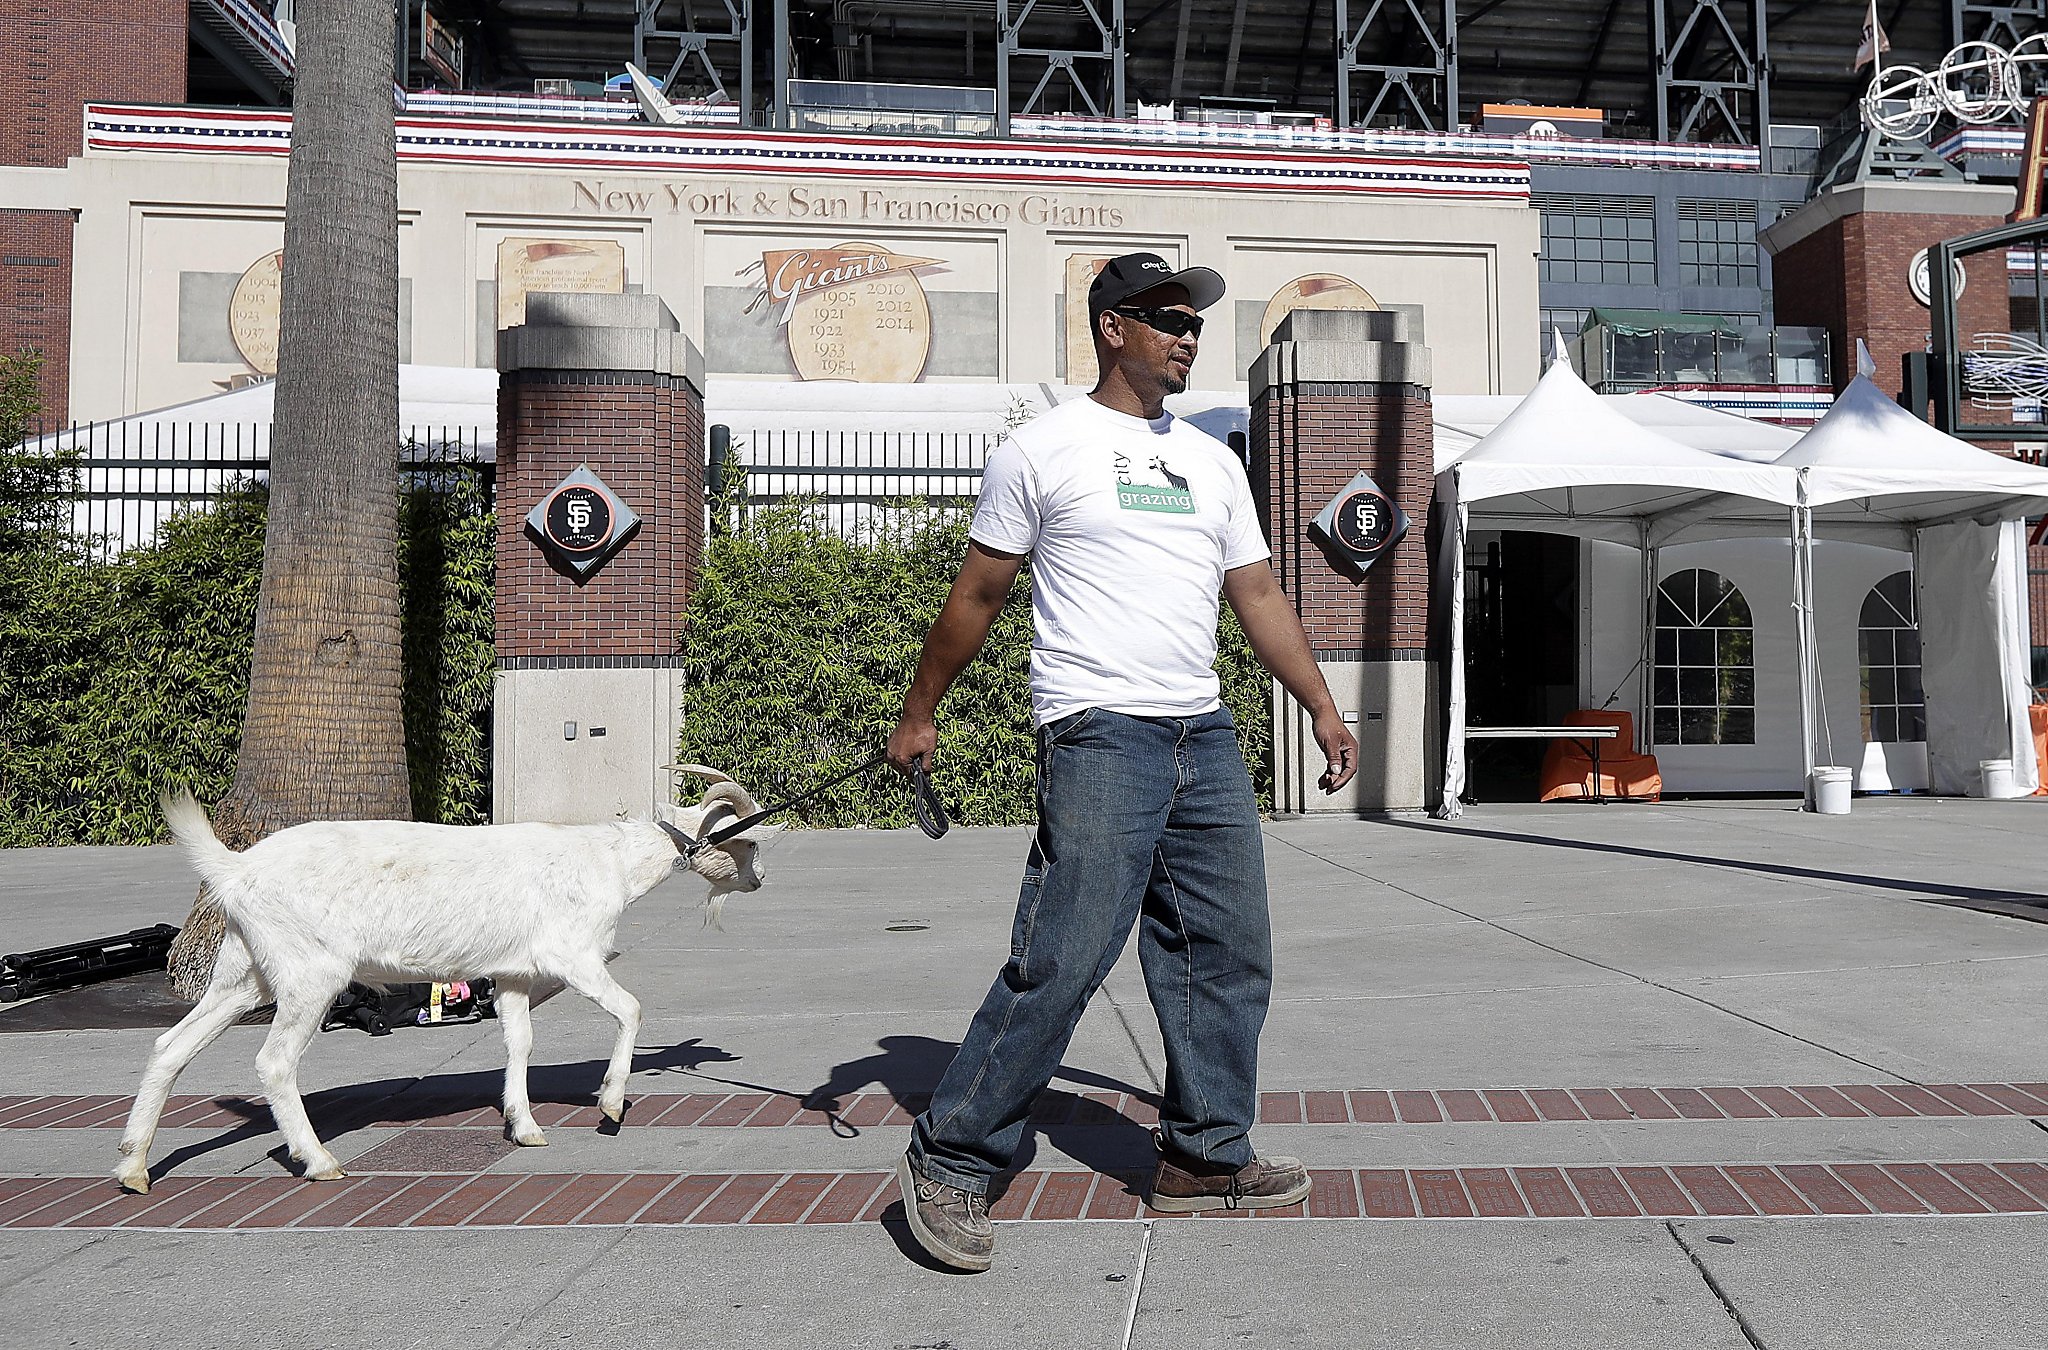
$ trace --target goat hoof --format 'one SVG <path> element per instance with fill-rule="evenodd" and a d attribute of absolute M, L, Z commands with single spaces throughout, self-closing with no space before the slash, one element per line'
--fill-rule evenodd
<path fill-rule="evenodd" d="M 622 1125 L 625 1113 L 625 1106 L 623 1102 L 616 1105 L 600 1104 L 601 1114 L 610 1122 L 615 1125 Z"/>
<path fill-rule="evenodd" d="M 348 1174 L 337 1164 L 331 1164 L 317 1169 L 309 1168 L 305 1173 L 305 1179 L 312 1181 L 333 1181 L 347 1178 Z"/>
<path fill-rule="evenodd" d="M 544 1133 L 537 1130 L 522 1134 L 515 1133 L 512 1137 L 514 1143 L 523 1147 L 542 1147 L 547 1146 L 549 1142 Z"/>
<path fill-rule="evenodd" d="M 123 1191 L 139 1195 L 148 1194 L 150 1187 L 150 1180 L 146 1172 L 138 1174 L 118 1173 L 115 1178 Z"/>

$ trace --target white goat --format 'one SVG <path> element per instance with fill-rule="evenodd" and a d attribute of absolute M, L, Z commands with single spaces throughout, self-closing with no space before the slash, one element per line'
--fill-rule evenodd
<path fill-rule="evenodd" d="M 279 831 L 238 854 L 223 845 L 188 791 L 164 798 L 167 824 L 227 916 L 226 934 L 205 995 L 189 1014 L 157 1040 L 124 1132 L 115 1177 L 130 1192 L 149 1190 L 147 1157 L 164 1104 L 182 1068 L 242 1015 L 269 1000 L 277 1009 L 256 1064 L 275 1121 L 308 1179 L 333 1180 L 345 1174 L 310 1126 L 297 1086 L 297 1065 L 333 1001 L 352 979 L 384 984 L 490 976 L 509 1057 L 502 1102 L 510 1136 L 521 1145 L 544 1145 L 527 1096 L 530 990 L 537 978 L 557 978 L 610 1013 L 620 1026 L 599 1093 L 599 1108 L 612 1122 L 621 1122 L 641 1006 L 606 970 L 621 913 L 684 862 L 711 883 L 707 904 L 713 920 L 730 892 L 757 890 L 764 876 L 756 845 L 776 831 L 763 825 L 686 859 L 682 845 L 758 810 L 752 796 L 722 772 L 690 764 L 676 767 L 710 781 L 696 807 L 664 807 L 662 823 L 456 827 L 389 821 L 309 823 Z"/>

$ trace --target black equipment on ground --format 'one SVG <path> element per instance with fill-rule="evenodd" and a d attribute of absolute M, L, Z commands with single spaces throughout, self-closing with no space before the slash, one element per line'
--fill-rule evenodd
<path fill-rule="evenodd" d="M 180 930 L 176 926 L 161 924 L 115 936 L 0 957 L 0 1003 L 14 1002 L 24 998 L 146 971 L 166 969 L 169 946 Z"/>
<path fill-rule="evenodd" d="M 397 1026 L 458 1025 L 496 1018 L 493 983 L 487 977 L 474 980 L 396 985 L 382 990 L 353 981 L 336 999 L 322 1022 L 322 1031 L 353 1026 L 374 1036 L 388 1035 Z"/>

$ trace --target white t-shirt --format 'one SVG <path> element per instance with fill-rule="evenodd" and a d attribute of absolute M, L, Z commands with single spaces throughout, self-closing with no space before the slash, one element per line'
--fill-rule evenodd
<path fill-rule="evenodd" d="M 1038 726 L 1088 707 L 1148 716 L 1193 716 L 1219 707 L 1219 681 L 1213 669 L 1223 573 L 1269 557 L 1243 467 L 1221 442 L 1167 414 L 1147 422 L 1083 397 L 1061 405 L 1019 428 L 993 452 L 986 467 L 970 537 L 992 550 L 1032 556 L 1034 631 L 1030 681 Z"/>

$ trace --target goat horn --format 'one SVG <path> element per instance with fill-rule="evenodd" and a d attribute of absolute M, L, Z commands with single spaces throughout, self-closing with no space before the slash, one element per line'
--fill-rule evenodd
<path fill-rule="evenodd" d="M 713 784 L 734 781 L 731 776 L 719 770 L 700 764 L 672 764 L 662 765 L 663 769 L 671 772 L 687 774 L 704 779 Z"/>
<path fill-rule="evenodd" d="M 727 778 L 708 785 L 700 801 L 700 806 L 708 805 L 714 801 L 723 801 L 733 807 L 741 818 L 755 813 L 760 809 L 753 797 L 735 781 Z"/>

